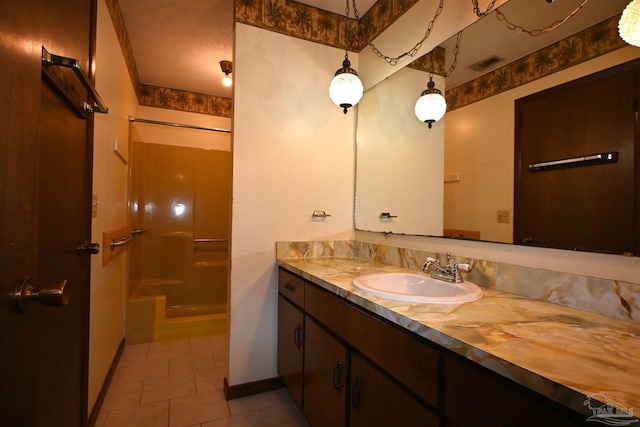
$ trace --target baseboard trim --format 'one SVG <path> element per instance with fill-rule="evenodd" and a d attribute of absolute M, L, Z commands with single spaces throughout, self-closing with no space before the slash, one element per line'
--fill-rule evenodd
<path fill-rule="evenodd" d="M 268 379 L 247 383 L 231 386 L 229 386 L 226 376 L 224 379 L 223 389 L 226 400 L 230 400 L 269 391 L 283 387 L 284 385 L 280 377 L 276 377 Z"/>
<path fill-rule="evenodd" d="M 123 351 L 125 347 L 125 338 L 123 338 L 120 343 L 109 370 L 104 381 L 99 394 L 94 405 L 88 420 L 88 426 L 91 427 L 95 426 L 96 421 L 103 403 L 105 399 L 107 392 L 112 380 L 119 361 L 122 355 Z"/>

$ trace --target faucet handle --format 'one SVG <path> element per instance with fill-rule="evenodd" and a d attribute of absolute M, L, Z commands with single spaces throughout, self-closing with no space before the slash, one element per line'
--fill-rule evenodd
<path fill-rule="evenodd" d="M 439 260 L 432 257 L 427 257 L 425 262 L 430 263 L 435 263 L 439 264 Z"/>
<path fill-rule="evenodd" d="M 471 269 L 470 264 L 466 263 L 462 264 L 455 264 L 458 270 L 466 271 L 470 271 Z"/>

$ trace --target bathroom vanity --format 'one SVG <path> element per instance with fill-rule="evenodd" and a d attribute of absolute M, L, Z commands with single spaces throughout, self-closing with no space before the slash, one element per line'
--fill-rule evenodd
<path fill-rule="evenodd" d="M 366 295 L 353 287 L 352 280 L 364 274 L 407 270 L 397 266 L 378 265 L 368 260 L 337 258 L 280 259 L 279 264 L 278 329 L 278 372 L 293 398 L 313 426 L 414 426 L 563 426 L 594 425 L 587 420 L 599 409 L 618 411 L 623 408 L 640 407 L 640 379 L 633 375 L 635 362 L 619 353 L 639 354 L 638 325 L 587 312 L 529 299 L 490 289 L 483 289 L 483 296 L 479 300 L 462 304 L 431 304 L 402 302 Z M 622 420 L 636 420 L 623 414 Z"/>

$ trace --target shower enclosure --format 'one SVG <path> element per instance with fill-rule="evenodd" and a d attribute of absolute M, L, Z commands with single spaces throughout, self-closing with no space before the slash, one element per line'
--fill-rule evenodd
<path fill-rule="evenodd" d="M 130 222 L 135 238 L 129 250 L 129 298 L 127 306 L 127 342 L 152 342 L 206 335 L 226 331 L 227 291 L 228 274 L 231 159 L 229 150 L 186 146 L 184 142 L 195 130 L 165 130 L 160 143 L 139 140 L 142 132 L 131 132 L 135 136 L 130 143 Z M 167 137 L 176 139 L 176 146 L 166 142 Z"/>

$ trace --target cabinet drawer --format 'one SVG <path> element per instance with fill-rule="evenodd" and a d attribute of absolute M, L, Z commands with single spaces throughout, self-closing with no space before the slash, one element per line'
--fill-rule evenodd
<path fill-rule="evenodd" d="M 305 291 L 305 307 L 307 312 L 360 352 L 431 405 L 437 408 L 438 396 L 438 350 L 424 341 L 360 310 L 334 295 L 311 284 L 307 284 Z"/>
<path fill-rule="evenodd" d="M 299 307 L 304 308 L 304 295 L 305 289 L 304 285 L 305 283 L 303 279 L 282 269 L 279 269 L 278 289 L 281 294 Z"/>

